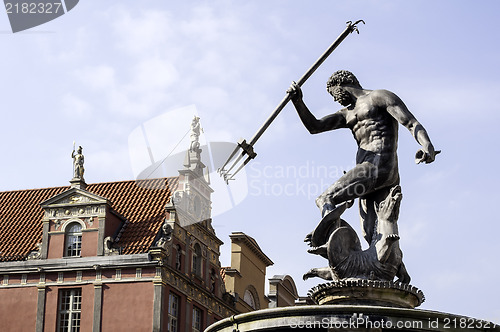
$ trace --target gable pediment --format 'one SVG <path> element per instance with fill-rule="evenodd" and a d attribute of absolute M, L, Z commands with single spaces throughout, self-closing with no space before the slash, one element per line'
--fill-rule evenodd
<path fill-rule="evenodd" d="M 107 199 L 84 190 L 76 188 L 72 188 L 51 198 L 41 203 L 40 204 L 43 209 L 55 207 L 74 206 L 86 205 L 90 205 L 111 204 Z"/>

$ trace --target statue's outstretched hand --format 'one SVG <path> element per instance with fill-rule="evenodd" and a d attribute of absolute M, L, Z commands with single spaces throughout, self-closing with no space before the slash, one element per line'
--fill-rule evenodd
<path fill-rule="evenodd" d="M 435 160 L 435 156 L 441 152 L 440 150 L 436 151 L 434 149 L 430 149 L 430 151 L 426 151 L 423 149 L 419 149 L 416 154 L 415 157 L 415 161 L 417 164 L 424 163 L 431 163 Z"/>
<path fill-rule="evenodd" d="M 289 88 L 286 91 L 290 96 L 292 100 L 301 100 L 303 96 L 301 88 L 295 81 L 293 81 Z"/>

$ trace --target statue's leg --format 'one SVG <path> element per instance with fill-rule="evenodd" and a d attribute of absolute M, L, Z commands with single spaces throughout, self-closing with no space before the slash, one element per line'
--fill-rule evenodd
<path fill-rule="evenodd" d="M 360 216 L 363 236 L 369 245 L 371 243 L 375 228 L 377 217 L 375 210 L 375 204 L 379 204 L 386 199 L 390 192 L 392 187 L 400 181 L 397 181 L 396 183 L 383 188 L 378 189 L 371 193 L 360 198 L 359 202 Z"/>
<path fill-rule="evenodd" d="M 330 212 L 335 211 L 338 204 L 360 198 L 360 213 L 363 232 L 364 237 L 368 243 L 371 243 L 376 217 L 374 206 L 374 202 L 380 203 L 387 195 L 392 185 L 399 183 L 398 173 L 382 167 L 378 167 L 368 162 L 364 162 L 357 165 L 341 177 L 321 195 L 316 199 L 316 203 L 322 214 L 323 219 L 327 219 Z M 314 231 L 307 235 L 305 241 L 313 243 L 318 241 L 312 241 Z"/>
<path fill-rule="evenodd" d="M 390 187 L 382 188 L 375 191 L 370 194 L 366 195 L 359 200 L 359 207 L 361 223 L 361 227 L 364 239 L 370 244 L 374 233 L 377 216 L 375 210 L 375 203 L 378 204 L 386 198 L 390 191 Z"/>
<path fill-rule="evenodd" d="M 330 233 L 326 232 L 333 224 L 340 222 L 339 217 L 345 209 L 350 206 L 349 202 L 342 210 L 338 210 L 343 206 L 336 206 L 339 204 L 350 201 L 363 196 L 367 193 L 373 190 L 376 180 L 373 163 L 362 163 L 343 175 L 340 179 L 331 186 L 321 195 L 316 199 L 316 203 L 320 210 L 323 218 L 320 222 L 316 229 L 307 235 L 304 241 L 309 243 L 313 247 L 319 246 L 325 243 Z"/>
<path fill-rule="evenodd" d="M 359 199 L 359 207 L 361 226 L 362 234 L 364 239 L 370 244 L 373 236 L 374 229 L 376 217 L 374 214 L 374 208 L 369 209 L 368 206 L 373 206 L 373 200 L 366 197 Z"/>
<path fill-rule="evenodd" d="M 357 198 L 362 197 L 370 193 L 375 189 L 375 185 L 377 181 L 377 168 L 371 163 L 366 162 L 356 165 L 353 169 L 349 171 L 340 178 L 322 194 L 316 199 L 316 204 L 321 211 L 323 216 L 333 209 L 337 204 Z"/>

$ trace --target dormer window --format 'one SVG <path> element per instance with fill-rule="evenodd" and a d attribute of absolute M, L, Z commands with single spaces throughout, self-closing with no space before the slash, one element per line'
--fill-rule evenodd
<path fill-rule="evenodd" d="M 82 233 L 82 228 L 81 224 L 77 222 L 72 222 L 74 223 L 69 224 L 66 229 L 65 254 L 66 257 L 81 257 Z"/>

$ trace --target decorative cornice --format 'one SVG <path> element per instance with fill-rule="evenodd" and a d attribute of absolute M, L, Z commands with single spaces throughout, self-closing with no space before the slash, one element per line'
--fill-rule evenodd
<path fill-rule="evenodd" d="M 143 254 L 122 255 L 110 256 L 99 256 L 71 258 L 46 259 L 22 261 L 6 262 L 2 263 L 0 267 L 0 274 L 19 273 L 25 273 L 38 272 L 42 270 L 45 272 L 59 272 L 81 270 L 95 270 L 94 265 L 99 265 L 101 269 L 116 268 L 127 268 L 138 267 L 155 266 L 159 263 L 156 261 L 151 261 L 149 253 Z"/>
<path fill-rule="evenodd" d="M 241 232 L 234 232 L 228 236 L 230 237 L 230 238 L 232 242 L 239 241 L 240 241 L 246 245 L 262 262 L 266 264 L 266 266 L 269 266 L 274 264 L 270 258 L 266 255 L 264 253 L 260 248 L 255 240 L 251 237 Z"/>

